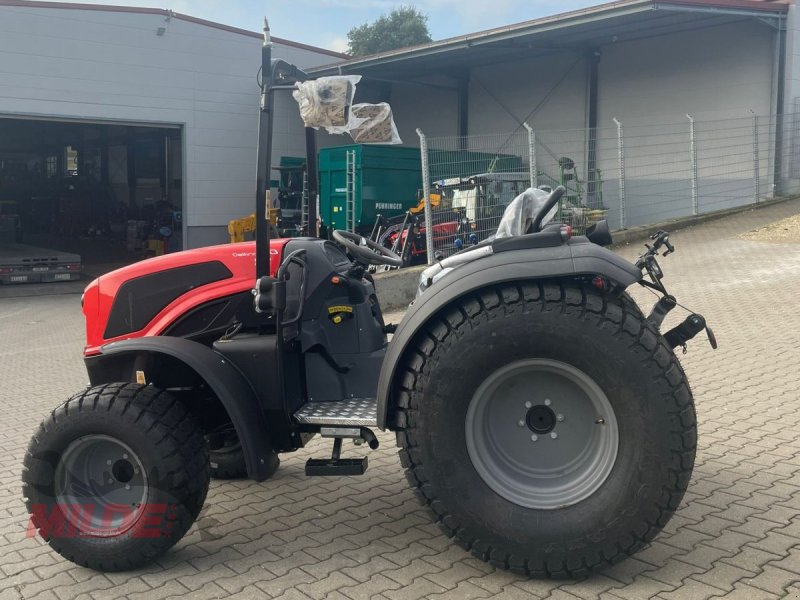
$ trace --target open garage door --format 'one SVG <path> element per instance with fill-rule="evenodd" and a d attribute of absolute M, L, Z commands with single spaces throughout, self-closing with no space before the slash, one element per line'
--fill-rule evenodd
<path fill-rule="evenodd" d="M 178 127 L 161 127 L 5 118 L 0 117 L 0 282 L 5 283 L 44 282 L 93 277 L 125 264 L 148 257 L 182 249 L 182 189 L 182 130 Z"/>

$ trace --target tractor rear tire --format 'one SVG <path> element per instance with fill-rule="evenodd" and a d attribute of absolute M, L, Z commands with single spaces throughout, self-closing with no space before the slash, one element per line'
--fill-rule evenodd
<path fill-rule="evenodd" d="M 221 480 L 243 479 L 247 477 L 247 468 L 243 448 L 231 422 L 214 431 L 206 438 L 209 443 L 211 478 Z M 266 474 L 266 478 L 271 477 L 277 470 L 280 464 L 280 459 L 277 453 L 272 452 L 267 459 L 267 466 L 269 470 Z"/>
<path fill-rule="evenodd" d="M 691 477 L 696 447 L 696 420 L 692 395 L 680 364 L 669 346 L 628 296 L 601 295 L 595 288 L 564 282 L 527 282 L 484 289 L 445 308 L 417 338 L 392 395 L 397 403 L 393 414 L 402 465 L 420 501 L 428 506 L 443 531 L 475 556 L 496 566 L 537 578 L 581 578 L 621 561 L 650 542 L 668 522 L 680 503 Z"/>
<path fill-rule="evenodd" d="M 213 479 L 222 480 L 227 480 L 242 479 L 247 477 L 247 473 L 243 450 L 239 441 L 233 446 L 226 446 L 222 448 L 210 450 L 210 474 Z"/>
<path fill-rule="evenodd" d="M 119 571 L 133 569 L 154 560 L 180 540 L 198 516 L 205 500 L 209 484 L 209 455 L 201 429 L 187 409 L 170 394 L 155 387 L 128 383 L 112 383 L 91 388 L 74 396 L 53 411 L 33 436 L 24 459 L 23 490 L 32 525 L 54 550 L 74 563 L 99 571 Z"/>

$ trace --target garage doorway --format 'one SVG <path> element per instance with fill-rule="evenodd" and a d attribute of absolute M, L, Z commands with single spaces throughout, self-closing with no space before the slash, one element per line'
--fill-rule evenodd
<path fill-rule="evenodd" d="M 13 275 L 17 282 L 40 282 L 72 279 L 65 272 L 79 270 L 85 280 L 118 267 L 148 257 L 181 250 L 183 246 L 182 208 L 183 186 L 182 128 L 9 118 L 0 118 L 0 280 L 7 284 Z M 39 266 L 28 276 L 11 265 L 25 256 Z M 73 266 L 77 257 L 82 267 Z"/>

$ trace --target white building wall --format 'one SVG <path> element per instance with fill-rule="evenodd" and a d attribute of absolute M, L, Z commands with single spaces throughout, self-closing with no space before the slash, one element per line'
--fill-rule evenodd
<path fill-rule="evenodd" d="M 179 125 L 184 131 L 184 220 L 188 228 L 188 246 L 225 241 L 227 221 L 251 213 L 254 205 L 258 106 L 257 71 L 260 65 L 260 39 L 158 14 L 86 10 L 0 6 L 0 116 L 26 116 Z M 304 156 L 303 129 L 299 117 L 285 98 L 276 108 L 274 156 Z M 333 56 L 287 45 L 275 44 L 273 55 L 305 68 L 335 61 Z M 166 28 L 162 36 L 156 35 L 159 27 Z"/>
<path fill-rule="evenodd" d="M 692 214 L 692 179 L 688 113 L 695 117 L 698 178 L 698 211 L 705 212 L 752 202 L 754 197 L 753 115 L 774 115 L 773 81 L 776 30 L 764 22 L 749 20 L 731 24 L 623 43 L 611 43 L 601 47 L 598 107 L 598 167 L 603 171 L 605 204 L 611 209 L 610 221 L 615 228 L 620 225 L 617 133 L 613 118 L 619 118 L 624 128 L 626 227 L 655 222 Z M 761 121 L 763 194 L 769 189 L 769 118 Z"/>
<path fill-rule="evenodd" d="M 554 56 L 507 62 L 470 69 L 469 102 L 469 135 L 508 133 L 518 128 L 526 118 L 533 124 L 546 129 L 567 128 L 584 127 L 586 69 L 584 59 L 578 54 L 559 54 Z M 404 144 L 408 146 L 419 146 L 416 129 L 420 128 L 428 138 L 456 136 L 458 132 L 458 97 L 455 81 L 441 78 L 428 85 L 421 83 L 410 84 L 395 82 L 391 88 L 391 101 L 395 121 Z"/>
<path fill-rule="evenodd" d="M 534 128 L 548 130 L 581 127 L 585 126 L 586 84 L 586 66 L 584 58 L 580 54 L 564 53 L 522 60 L 510 61 L 472 69 L 470 81 L 469 120 L 470 134 L 478 135 L 509 132 L 515 130 L 525 121 Z"/>
<path fill-rule="evenodd" d="M 792 4 L 789 8 L 785 23 L 786 29 L 785 77 L 784 112 L 789 113 L 800 112 L 800 17 L 797 6 Z"/>
<path fill-rule="evenodd" d="M 441 84 L 428 86 L 417 84 L 393 83 L 391 90 L 391 102 L 395 123 L 404 146 L 419 147 L 419 139 L 416 129 L 421 129 L 426 136 L 431 137 L 458 135 L 457 91 Z"/>
<path fill-rule="evenodd" d="M 682 122 L 690 112 L 697 120 L 750 117 L 753 111 L 761 116 L 771 114 L 771 102 L 775 30 L 765 23 L 749 20 L 734 24 L 714 27 L 623 43 L 601 46 L 599 109 L 599 126 L 613 126 L 612 118 L 617 117 L 627 125 Z"/>
<path fill-rule="evenodd" d="M 518 155 L 527 163 L 527 134 L 521 123 L 526 121 L 538 127 L 550 129 L 584 127 L 585 110 L 586 64 L 581 54 L 557 54 L 553 56 L 506 62 L 470 69 L 468 119 L 469 149 L 474 151 Z M 420 128 L 429 140 L 430 148 L 455 150 L 460 147 L 455 139 L 437 140 L 458 136 L 458 95 L 455 80 L 431 79 L 431 85 L 393 83 L 391 98 L 395 121 L 404 144 L 408 146 L 420 146 L 416 129 Z M 557 169 L 557 156 L 542 155 L 540 168 Z M 440 176 L 445 171 L 459 168 L 449 163 L 445 166 L 431 165 L 433 176 Z M 473 158 L 465 157 L 464 176 L 475 167 Z M 583 134 L 578 150 L 583 150 Z M 517 131 L 514 136 L 505 135 Z"/>
<path fill-rule="evenodd" d="M 527 170 L 528 150 L 528 138 L 523 123 L 527 123 L 537 132 L 557 130 L 572 130 L 567 139 L 559 133 L 557 148 L 543 142 L 545 138 L 540 135 L 536 150 L 536 169 L 540 174 L 538 184 L 552 185 L 556 183 L 559 173 L 558 159 L 563 156 L 571 157 L 578 167 L 579 177 L 585 178 L 585 161 L 581 160 L 585 149 L 586 104 L 587 100 L 587 63 L 583 53 L 569 52 L 512 61 L 472 69 L 470 82 L 469 121 L 470 135 L 483 136 L 470 145 L 472 150 L 504 153 L 521 156 Z M 496 137 L 491 134 L 505 134 L 515 132 L 513 136 Z"/>

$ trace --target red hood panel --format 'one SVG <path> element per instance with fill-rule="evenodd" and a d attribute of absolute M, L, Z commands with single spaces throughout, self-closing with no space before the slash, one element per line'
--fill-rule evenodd
<path fill-rule="evenodd" d="M 85 355 L 97 354 L 101 346 L 112 341 L 159 334 L 176 319 L 197 306 L 218 298 L 252 289 L 255 282 L 255 242 L 242 242 L 194 249 L 144 260 L 113 271 L 98 278 L 87 287 L 84 295 L 83 310 L 86 320 L 86 338 Z M 103 338 L 112 305 L 121 285 L 129 280 L 165 270 L 210 261 L 221 261 L 233 275 L 229 278 L 197 287 L 179 297 L 165 307 L 141 330 L 107 340 Z M 270 274 L 274 277 L 282 259 L 284 248 L 289 239 L 275 239 L 270 242 Z"/>

